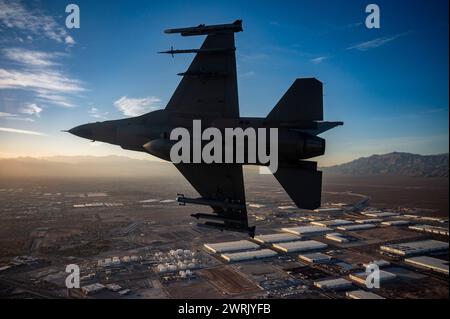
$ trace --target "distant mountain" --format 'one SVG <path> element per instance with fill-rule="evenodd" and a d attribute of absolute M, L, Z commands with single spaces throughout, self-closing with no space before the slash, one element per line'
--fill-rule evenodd
<path fill-rule="evenodd" d="M 430 177 L 449 177 L 449 154 L 429 155 L 420 155 L 408 153 L 395 152 L 386 154 L 360 158 L 347 163 L 321 169 L 328 174 L 351 175 L 365 176 L 368 175 L 403 176 Z"/>

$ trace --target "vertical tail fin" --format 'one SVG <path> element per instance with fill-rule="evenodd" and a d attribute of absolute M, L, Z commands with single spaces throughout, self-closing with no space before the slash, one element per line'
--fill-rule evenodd
<path fill-rule="evenodd" d="M 300 79 L 296 79 L 295 81 L 268 115 L 266 119 L 270 121 L 288 122 L 299 121 L 319 121 L 323 120 L 323 86 L 321 82 L 314 78 L 302 78 Z"/>

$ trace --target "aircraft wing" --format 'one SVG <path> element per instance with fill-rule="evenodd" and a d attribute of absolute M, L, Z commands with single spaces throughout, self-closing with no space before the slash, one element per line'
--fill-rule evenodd
<path fill-rule="evenodd" d="M 233 207 L 229 207 L 211 204 L 215 214 L 214 219 L 223 221 L 225 226 L 233 228 L 248 228 L 247 213 L 245 205 L 245 195 L 242 166 L 237 164 L 212 164 L 180 163 L 174 164 L 177 168 L 203 198 L 209 200 L 219 203 L 225 203 L 233 204 Z"/>
<path fill-rule="evenodd" d="M 184 75 L 182 79 L 166 107 L 167 111 L 185 114 L 188 117 L 199 119 L 212 117 L 225 118 L 239 118 L 239 111 L 236 69 L 234 32 L 218 32 L 207 36 L 201 48 L 195 52 L 197 52 L 195 57 L 188 70 L 180 75 Z"/>

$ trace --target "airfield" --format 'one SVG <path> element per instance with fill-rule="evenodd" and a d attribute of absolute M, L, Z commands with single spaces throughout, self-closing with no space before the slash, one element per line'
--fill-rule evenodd
<path fill-rule="evenodd" d="M 0 183 L 0 298 L 7 298 L 328 298 L 448 298 L 448 179 L 357 178 L 325 176 L 321 210 L 303 211 L 296 208 L 272 176 L 259 174 L 247 169 L 245 173 L 249 223 L 256 226 L 256 238 L 240 233 L 224 232 L 199 226 L 189 214 L 209 211 L 208 207 L 180 206 L 174 201 L 177 193 L 195 197 L 195 192 L 181 176 L 146 178 L 121 177 L 113 178 L 4 178 Z M 380 289 L 367 289 L 364 278 L 365 265 L 375 260 L 383 271 Z M 67 289 L 65 268 L 67 264 L 77 264 L 81 271 L 81 289 Z"/>

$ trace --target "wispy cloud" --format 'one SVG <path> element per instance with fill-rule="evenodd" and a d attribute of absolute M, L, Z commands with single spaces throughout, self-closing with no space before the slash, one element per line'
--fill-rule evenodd
<path fill-rule="evenodd" d="M 30 118 L 19 117 L 17 114 L 14 114 L 6 112 L 0 112 L 0 119 L 7 120 L 19 121 L 34 122 L 34 119 Z"/>
<path fill-rule="evenodd" d="M 40 117 L 40 113 L 41 113 L 43 109 L 36 104 L 34 103 L 29 103 L 24 106 L 24 107 L 20 109 L 20 111 L 22 114 L 33 115 Z"/>
<path fill-rule="evenodd" d="M 57 23 L 55 19 L 52 16 L 46 15 L 40 11 L 30 9 L 25 6 L 19 1 L 14 1 L 0 0 L 0 25 L 12 29 L 23 32 L 27 35 L 34 34 L 32 35 L 42 36 L 60 43 L 64 43 L 69 46 L 75 44 L 75 40 L 70 36 L 64 27 Z"/>
<path fill-rule="evenodd" d="M 390 36 L 381 37 L 368 41 L 362 42 L 352 46 L 348 47 L 347 50 L 350 50 L 355 49 L 361 51 L 366 51 L 382 46 L 399 38 L 408 34 L 409 34 L 409 32 L 406 32 L 402 33 Z"/>
<path fill-rule="evenodd" d="M 2 50 L 5 57 L 12 61 L 22 64 L 30 66 L 46 67 L 55 65 L 56 63 L 54 60 L 62 54 L 56 53 L 50 53 L 46 52 L 15 48 L 6 48 Z"/>
<path fill-rule="evenodd" d="M 127 116 L 138 116 L 160 108 L 160 104 L 161 100 L 157 97 L 153 96 L 142 98 L 129 98 L 126 96 L 122 97 L 113 103 L 117 108 L 120 111 Z"/>
<path fill-rule="evenodd" d="M 328 57 L 326 56 L 319 56 L 321 57 L 314 58 L 310 60 L 311 62 L 315 64 L 319 64 L 328 59 Z"/>
<path fill-rule="evenodd" d="M 0 89 L 29 89 L 39 93 L 47 92 L 72 93 L 78 93 L 84 91 L 84 90 L 81 86 L 79 81 L 72 79 L 57 71 L 53 70 L 26 70 L 24 71 L 0 69 Z"/>
<path fill-rule="evenodd" d="M 102 112 L 95 107 L 91 107 L 91 108 L 88 112 L 91 117 L 99 119 L 106 119 L 109 112 Z"/>
<path fill-rule="evenodd" d="M 42 136 L 46 134 L 43 133 L 34 131 L 26 130 L 11 128 L 4 127 L 0 127 L 0 132 L 4 132 L 20 134 L 34 135 L 38 135 Z"/>
<path fill-rule="evenodd" d="M 74 106 L 65 95 L 69 94 L 78 94 L 85 91 L 81 82 L 58 70 L 59 62 L 55 61 L 66 54 L 55 52 L 49 52 L 37 51 L 15 48 L 6 48 L 1 51 L 6 58 L 16 63 L 19 67 L 8 69 L 0 68 L 0 89 L 18 89 L 30 91 L 42 102 L 49 103 L 65 107 Z"/>

